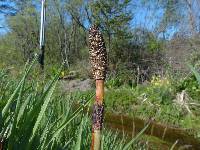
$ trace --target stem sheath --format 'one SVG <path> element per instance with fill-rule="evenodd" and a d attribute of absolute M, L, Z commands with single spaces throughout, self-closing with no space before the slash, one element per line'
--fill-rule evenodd
<path fill-rule="evenodd" d="M 103 103 L 104 95 L 104 80 L 96 80 L 96 100 L 94 104 L 92 118 L 93 123 L 92 126 L 92 141 L 91 150 L 100 150 L 101 140 L 101 132 L 103 125 L 103 119 L 104 107 Z"/>

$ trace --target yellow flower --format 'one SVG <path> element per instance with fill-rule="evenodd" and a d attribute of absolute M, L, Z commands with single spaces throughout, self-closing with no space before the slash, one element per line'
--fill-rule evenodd
<path fill-rule="evenodd" d="M 162 76 L 156 76 L 158 77 L 153 76 L 151 81 L 150 82 L 152 85 L 157 86 L 165 86 L 170 84 L 170 82 L 167 77 L 163 78 L 160 77 Z"/>
<path fill-rule="evenodd" d="M 61 77 L 64 77 L 65 74 L 63 70 L 61 73 Z"/>

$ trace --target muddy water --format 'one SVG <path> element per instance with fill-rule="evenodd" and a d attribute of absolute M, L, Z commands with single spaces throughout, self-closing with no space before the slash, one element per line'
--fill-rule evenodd
<path fill-rule="evenodd" d="M 199 141 L 192 136 L 187 133 L 185 129 L 175 128 L 164 125 L 151 121 L 150 125 L 144 134 L 149 136 L 150 137 L 154 137 L 158 138 L 160 142 L 163 141 L 163 143 L 168 143 L 170 144 L 163 145 L 162 149 L 166 149 L 170 147 L 169 145 L 171 145 L 177 141 L 177 145 L 176 148 L 188 149 L 195 150 L 200 150 L 200 141 Z M 105 126 L 113 130 L 117 130 L 124 133 L 130 137 L 132 137 L 144 128 L 147 123 L 148 122 L 138 118 L 132 118 L 127 116 L 108 113 L 106 113 L 105 116 Z"/>
<path fill-rule="evenodd" d="M 150 149 L 156 145 L 156 149 L 161 150 L 169 150 L 176 141 L 177 143 L 175 149 L 180 150 L 200 150 L 200 141 L 194 138 L 194 136 L 188 134 L 186 130 L 184 129 L 172 127 L 162 124 L 157 123 L 154 121 L 146 121 L 135 117 L 135 118 L 124 115 L 119 115 L 107 112 L 104 116 L 104 126 L 108 129 L 110 129 L 126 135 L 127 136 L 131 139 L 132 138 L 138 133 L 149 123 L 150 123 L 149 127 L 147 129 L 144 133 L 145 137 L 148 137 L 149 144 L 150 146 L 149 150 Z M 89 109 L 85 106 L 84 111 L 85 113 L 89 111 L 89 114 L 91 114 L 92 110 L 91 108 Z M 81 105 L 75 104 L 74 109 L 79 107 Z"/>

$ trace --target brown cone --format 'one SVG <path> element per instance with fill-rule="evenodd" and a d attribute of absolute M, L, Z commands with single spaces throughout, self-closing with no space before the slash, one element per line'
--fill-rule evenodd
<path fill-rule="evenodd" d="M 90 61 L 92 69 L 93 78 L 96 80 L 104 80 L 106 78 L 107 62 L 107 54 L 104 40 L 102 35 L 99 29 L 96 25 L 94 25 L 90 27 L 89 32 L 89 47 Z"/>

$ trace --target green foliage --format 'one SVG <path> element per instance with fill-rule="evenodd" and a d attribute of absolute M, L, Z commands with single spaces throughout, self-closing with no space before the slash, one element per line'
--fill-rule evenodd
<path fill-rule="evenodd" d="M 107 76 L 106 83 L 106 85 L 105 86 L 110 89 L 113 88 L 117 88 L 125 86 L 130 87 L 134 87 L 136 86 L 136 82 L 137 78 L 135 74 L 134 70 L 130 70 L 126 68 L 128 68 L 125 63 L 119 63 L 116 65 L 116 69 L 111 71 Z"/>
<path fill-rule="evenodd" d="M 198 100 L 199 102 L 200 98 L 199 100 L 200 94 L 200 76 L 198 72 L 193 66 L 189 65 L 190 68 L 193 74 L 190 75 L 183 79 L 184 80 L 178 81 L 180 82 L 176 85 L 177 91 L 178 92 L 179 92 L 183 90 L 186 90 L 189 94 L 194 100 Z"/>
<path fill-rule="evenodd" d="M 8 82 L 7 83 L 8 79 L 7 70 L 1 70 L 0 73 L 1 82 L 0 85 L 0 96 L 1 94 L 0 100 L 1 98 L 0 105 L 0 110 L 2 110 L 5 105 L 7 101 L 6 100 L 7 95 L 10 95 L 11 93 L 8 89 L 11 83 L 12 85 L 13 83 L 13 87 L 15 85 L 14 82 L 11 81 L 11 80 Z"/>
<path fill-rule="evenodd" d="M 29 59 L 33 59 L 35 53 L 38 47 L 38 36 L 39 25 L 37 21 L 39 16 L 38 15 L 35 8 L 33 7 L 25 7 L 23 11 L 23 15 L 21 14 L 17 14 L 16 16 L 12 16 L 8 18 L 8 24 L 10 27 L 12 32 L 11 32 L 12 34 L 10 35 L 13 41 L 14 39 L 15 43 L 12 43 L 12 41 L 10 41 L 11 46 L 17 51 L 18 51 L 22 54 L 21 55 L 22 60 L 26 61 Z"/>
<path fill-rule="evenodd" d="M 193 112 L 196 116 L 191 115 L 185 110 L 178 105 L 176 105 L 174 101 L 176 97 L 177 92 L 180 92 L 185 89 L 178 89 L 177 87 L 178 83 L 168 77 L 162 77 L 156 76 L 151 79 L 151 82 L 147 83 L 144 85 L 139 85 L 135 87 L 129 88 L 125 86 L 118 87 L 118 88 L 114 87 L 110 87 L 110 89 L 106 92 L 106 96 L 105 101 L 108 108 L 115 112 L 121 112 L 141 118 L 146 118 L 144 119 L 153 118 L 159 122 L 176 125 L 181 127 L 192 128 L 196 131 L 192 132 L 198 137 L 197 135 L 199 128 L 198 124 L 199 120 L 198 113 L 198 108 L 191 106 Z M 190 84 L 186 84 L 184 85 L 187 90 L 190 96 L 192 95 L 191 91 L 195 92 L 190 85 L 192 81 L 189 81 Z M 194 98 L 196 99 L 200 96 L 194 95 Z M 199 85 L 195 79 L 195 84 Z M 189 103 L 193 103 L 190 100 Z M 198 102 L 195 104 L 198 106 Z"/>
<path fill-rule="evenodd" d="M 199 86 L 200 84 L 200 74 L 193 66 L 189 65 L 190 68 L 196 78 L 196 81 L 197 79 Z"/>
<path fill-rule="evenodd" d="M 150 59 L 154 60 L 161 60 L 154 56 L 152 57 L 152 51 L 153 55 L 159 54 L 160 50 L 163 46 L 154 33 L 148 31 L 150 36 L 144 36 L 145 42 L 141 43 L 142 46 L 138 46 L 135 36 L 134 28 L 131 27 L 131 20 L 135 17 L 132 11 L 135 7 L 130 0 L 116 0 L 114 1 L 110 0 L 92 1 L 94 2 L 78 0 L 71 1 L 49 0 L 46 6 L 47 12 L 46 17 L 45 36 L 46 34 L 45 47 L 45 68 L 47 68 L 47 74 L 52 74 L 51 69 L 58 66 L 62 63 L 64 63 L 66 69 L 73 67 L 80 63 L 87 61 L 88 56 L 87 33 L 89 26 L 94 23 L 99 23 L 105 38 L 109 61 L 111 65 L 123 62 L 123 64 L 134 63 L 143 69 L 143 67 L 150 66 L 152 63 L 147 62 L 141 63 L 146 57 L 147 52 Z M 27 1 L 12 1 L 16 11 L 15 15 L 6 17 L 6 22 L 9 29 L 9 33 L 2 36 L 0 40 L 0 57 L 2 61 L 0 65 L 2 67 L 6 66 L 19 67 L 23 65 L 28 59 L 32 60 L 35 53 L 39 53 L 39 40 L 40 14 L 37 7 L 40 6 L 40 1 L 33 1 L 29 0 Z M 139 33 L 138 39 L 142 38 L 142 34 Z M 141 27 L 141 32 L 145 31 Z M 81 64 L 83 65 L 89 65 L 88 64 Z"/>
<path fill-rule="evenodd" d="M 91 15 L 93 24 L 94 23 L 99 24 L 99 25 L 103 32 L 106 40 L 106 45 L 108 50 L 109 58 L 112 63 L 116 63 L 122 59 L 122 62 L 128 56 L 127 54 L 129 50 L 128 47 L 129 40 L 131 39 L 130 24 L 130 22 L 133 16 L 132 12 L 129 9 L 130 4 L 131 0 L 103 0 L 101 1 L 95 1 L 90 3 L 90 8 L 92 15 Z"/>
<path fill-rule="evenodd" d="M 147 50 L 151 51 L 149 52 L 155 52 L 153 53 L 160 52 L 162 49 L 162 42 L 158 40 L 154 37 L 154 36 L 150 38 L 147 43 Z"/>
<path fill-rule="evenodd" d="M 25 80 L 30 69 L 29 68 L 22 79 L 14 90 L 13 93 L 7 101 L 3 108 L 1 116 L 2 116 L 1 124 L 1 135 L 4 139 L 8 141 L 7 145 L 8 149 L 14 149 L 18 148 L 23 149 L 32 149 L 33 147 L 37 149 L 49 149 L 47 148 L 56 149 L 62 145 L 57 145 L 59 140 L 62 144 L 61 139 L 63 137 L 60 133 L 58 137 L 58 135 L 68 124 L 72 122 L 77 115 L 81 112 L 83 106 L 77 109 L 74 113 L 70 114 L 65 114 L 71 109 L 70 106 L 64 108 L 63 114 L 59 114 L 59 112 L 54 112 L 54 109 L 50 110 L 46 108 L 48 108 L 50 102 L 52 107 L 54 107 L 57 105 L 55 103 L 51 103 L 52 95 L 54 89 L 57 81 L 58 75 L 47 85 L 45 87 L 42 91 L 38 91 L 38 87 L 34 85 L 25 86 Z M 5 80 L 2 77 L 1 80 Z M 11 88 L 6 90 L 12 90 Z M 59 103 L 61 101 L 55 101 Z M 8 98 L 7 96 L 3 98 Z"/>
<path fill-rule="evenodd" d="M 112 33 L 114 31 L 123 34 L 122 28 L 124 28 L 130 20 L 132 16 L 131 17 L 131 12 L 127 10 L 127 8 L 129 5 L 131 1 L 129 0 L 122 0 L 124 1 L 116 0 L 113 1 L 111 0 L 105 1 L 107 0 L 103 0 L 101 1 L 97 1 L 93 2 L 90 4 L 91 10 L 93 14 L 94 23 L 96 23 L 100 25 L 104 30 Z M 119 28 L 122 27 L 121 29 Z"/>
<path fill-rule="evenodd" d="M 179 92 L 183 90 L 186 90 L 193 99 L 198 99 L 200 95 L 200 87 L 196 78 L 194 75 L 190 75 L 192 76 L 189 76 L 180 82 L 177 86 L 177 92 Z"/>
<path fill-rule="evenodd" d="M 92 98 L 91 93 L 86 95 L 79 94 L 73 95 L 65 95 L 55 92 L 57 80 L 60 73 L 59 71 L 54 78 L 48 83 L 44 87 L 40 87 L 40 84 L 34 81 L 27 81 L 28 73 L 30 73 L 33 64 L 25 68 L 25 71 L 21 80 L 16 85 L 14 80 L 14 84 L 9 84 L 9 79 L 5 71 L 0 71 L 0 91 L 1 95 L 0 104 L 1 117 L 0 122 L 0 137 L 3 138 L 5 145 L 4 149 L 22 149 L 20 150 L 38 149 L 89 149 L 91 144 L 91 132 L 90 127 L 91 123 L 89 117 L 83 113 L 83 108 L 89 103 L 91 98 Z M 144 129 L 138 136 L 127 144 L 126 139 L 121 140 L 118 135 L 104 130 L 102 141 L 102 149 L 122 150 L 125 146 L 126 149 L 137 148 L 142 147 L 136 143 L 138 143 L 138 139 L 144 131 Z M 77 99 L 85 99 L 79 108 L 73 108 L 73 102 L 77 103 Z"/>
<path fill-rule="evenodd" d="M 123 85 L 123 81 L 118 77 L 114 78 L 112 78 L 108 80 L 107 79 L 106 86 L 106 87 L 111 88 L 115 88 L 119 87 Z"/>

